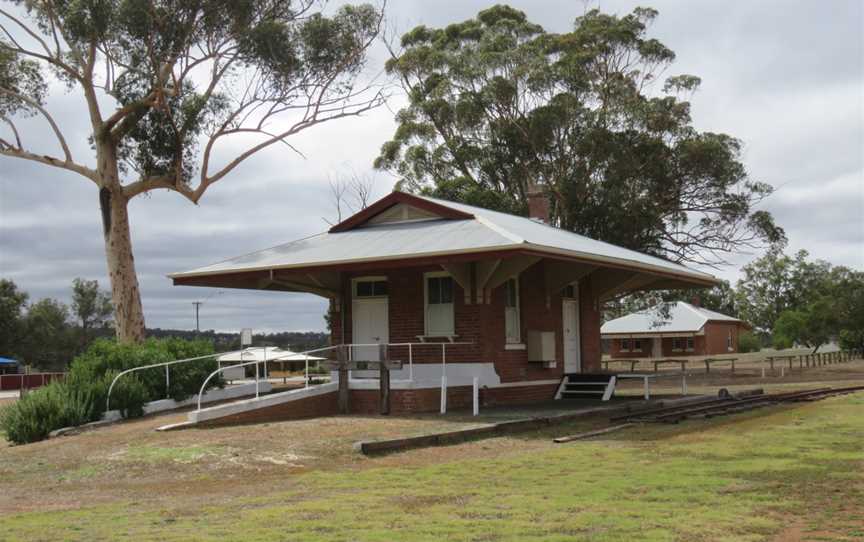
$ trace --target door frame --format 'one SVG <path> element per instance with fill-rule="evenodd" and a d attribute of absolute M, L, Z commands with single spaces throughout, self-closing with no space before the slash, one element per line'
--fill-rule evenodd
<path fill-rule="evenodd" d="M 581 352 L 581 330 L 580 307 L 579 296 L 572 298 L 566 298 L 562 299 L 562 335 L 563 357 L 563 372 L 566 373 L 572 372 L 577 373 L 582 373 Z M 573 310 L 574 322 L 576 345 L 575 354 L 575 360 L 568 360 L 568 334 L 565 326 L 568 310 Z M 568 361 L 570 365 L 575 366 L 572 370 L 568 368 Z"/>
<path fill-rule="evenodd" d="M 389 343 L 389 295 L 379 296 L 357 297 L 356 292 L 356 284 L 359 282 L 366 282 L 387 281 L 387 276 L 365 276 L 351 279 L 351 296 L 352 300 L 351 323 L 351 341 L 353 345 L 359 342 L 356 334 L 357 328 L 357 309 L 358 305 L 383 305 L 384 308 L 383 321 L 384 332 L 377 342 L 382 343 Z M 350 348 L 352 360 L 354 356 L 354 347 Z"/>

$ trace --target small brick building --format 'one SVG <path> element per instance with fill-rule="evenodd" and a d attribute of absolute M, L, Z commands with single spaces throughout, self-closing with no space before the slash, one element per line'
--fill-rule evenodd
<path fill-rule="evenodd" d="M 609 341 L 608 351 L 612 358 L 667 358 L 693 356 L 719 355 L 737 352 L 739 336 L 742 330 L 750 328 L 745 322 L 689 303 L 675 302 L 625 316 L 605 323 L 601 329 L 602 340 Z"/>
<path fill-rule="evenodd" d="M 534 218 L 520 217 L 442 200 L 394 192 L 322 234 L 191 271 L 171 275 L 176 285 L 255 289 L 312 293 L 329 298 L 332 344 L 348 346 L 353 359 L 376 360 L 385 344 L 387 358 L 404 362 L 403 368 L 392 372 L 390 401 L 394 412 L 436 410 L 444 388 L 450 406 L 470 405 L 474 378 L 478 379 L 484 404 L 527 402 L 552 399 L 565 373 L 599 372 L 601 359 L 600 306 L 604 299 L 634 290 L 713 286 L 716 278 L 664 260 L 557 229 L 542 222 L 549 203 L 543 196 L 532 196 L 529 207 Z M 351 411 L 375 411 L 380 385 L 374 374 L 354 370 L 350 376 Z M 315 405 L 328 404 L 327 400 L 316 396 Z"/>

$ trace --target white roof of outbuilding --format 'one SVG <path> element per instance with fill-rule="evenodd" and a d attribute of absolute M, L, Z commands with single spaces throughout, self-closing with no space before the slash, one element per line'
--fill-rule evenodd
<path fill-rule="evenodd" d="M 307 357 L 301 354 L 288 350 L 277 347 L 266 347 L 249 347 L 242 350 L 218 356 L 216 360 L 222 363 L 226 362 L 241 363 L 257 361 L 304 361 Z M 313 361 L 326 359 L 321 357 L 308 356 L 309 360 Z"/>
<path fill-rule="evenodd" d="M 626 334 L 699 332 L 707 321 L 720 321 L 739 322 L 741 320 L 680 301 L 668 304 L 668 314 L 664 314 L 662 303 L 648 310 L 633 313 L 604 323 L 601 328 L 601 334 Z"/>
<path fill-rule="evenodd" d="M 529 249 L 603 263 L 622 265 L 710 283 L 717 281 L 712 275 L 690 269 L 676 263 L 549 226 L 531 219 L 433 198 L 394 193 L 384 199 L 397 195 L 399 199 L 393 201 L 410 205 L 412 200 L 436 205 L 468 217 L 463 219 L 443 218 L 372 224 L 364 222 L 345 230 L 327 232 L 184 272 L 170 274 L 172 278 L 192 277 L 236 272 L 321 266 L 512 249 Z"/>

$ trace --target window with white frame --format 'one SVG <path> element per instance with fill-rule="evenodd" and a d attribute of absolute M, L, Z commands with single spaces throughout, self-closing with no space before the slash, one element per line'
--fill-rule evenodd
<path fill-rule="evenodd" d="M 622 339 L 621 342 L 621 346 L 620 351 L 623 352 L 629 352 L 631 343 L 630 339 Z"/>
<path fill-rule="evenodd" d="M 728 333 L 727 340 L 727 350 L 732 352 L 733 348 L 733 339 L 731 329 Z"/>
<path fill-rule="evenodd" d="M 683 340 L 680 338 L 675 337 L 677 338 L 672 338 L 672 351 L 682 351 L 683 349 Z"/>
<path fill-rule="evenodd" d="M 505 283 L 505 321 L 506 343 L 521 343 L 520 305 L 518 277 L 509 279 Z"/>
<path fill-rule="evenodd" d="M 689 351 L 693 351 L 694 349 L 694 338 L 692 337 L 687 337 L 686 340 L 686 350 Z"/>
<path fill-rule="evenodd" d="M 428 273 L 424 276 L 425 284 L 425 335 L 430 336 L 451 336 L 455 334 L 453 278 L 445 273 Z"/>
<path fill-rule="evenodd" d="M 634 339 L 633 342 L 633 351 L 636 352 L 641 352 L 642 350 L 642 343 L 640 339 Z"/>

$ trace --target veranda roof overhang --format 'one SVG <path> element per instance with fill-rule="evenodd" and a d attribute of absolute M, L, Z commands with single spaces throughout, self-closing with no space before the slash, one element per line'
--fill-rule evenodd
<path fill-rule="evenodd" d="M 496 287 L 510 277 L 545 259 L 547 287 L 554 292 L 591 274 L 596 294 L 605 300 L 636 290 L 644 290 L 707 287 L 717 284 L 714 279 L 681 275 L 647 266 L 578 254 L 571 255 L 545 247 L 520 245 L 508 248 L 499 247 L 487 250 L 457 251 L 433 254 L 421 254 L 410 257 L 387 257 L 338 260 L 310 265 L 287 265 L 234 270 L 229 269 L 171 274 L 172 282 L 177 285 L 312 293 L 327 298 L 340 297 L 343 273 L 351 273 L 434 265 L 451 272 L 458 283 L 465 289 L 474 280 L 475 286 Z"/>
<path fill-rule="evenodd" d="M 344 274 L 407 267 L 435 265 L 447 270 L 466 292 L 466 299 L 476 291 L 477 297 L 544 259 L 547 292 L 554 292 L 590 274 L 596 295 L 604 300 L 636 290 L 709 287 L 720 282 L 714 276 L 666 260 L 592 239 L 529 219 L 446 201 L 394 192 L 324 233 L 189 271 L 169 275 L 176 285 L 306 292 L 332 298 L 340 296 Z M 381 222 L 380 218 L 405 206 L 417 210 L 412 220 Z"/>

